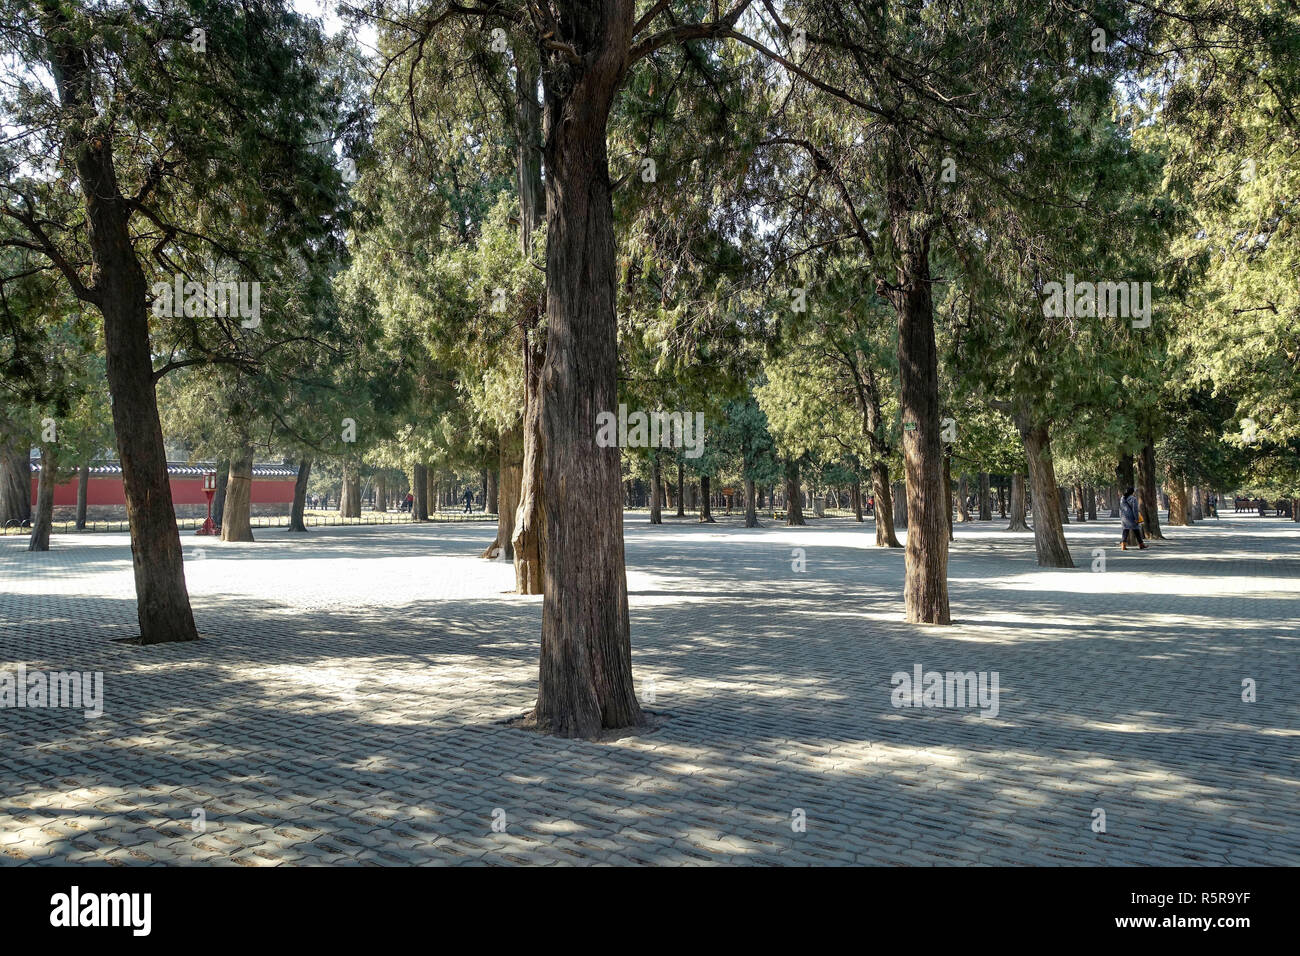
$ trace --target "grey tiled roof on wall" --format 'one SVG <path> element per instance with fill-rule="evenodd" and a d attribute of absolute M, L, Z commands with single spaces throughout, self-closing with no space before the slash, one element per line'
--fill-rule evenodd
<path fill-rule="evenodd" d="M 215 464 L 193 463 L 175 463 L 169 462 L 167 467 L 169 478 L 201 478 L 207 471 L 217 471 Z M 280 464 L 254 464 L 252 468 L 252 477 L 260 479 L 296 478 L 298 469 Z M 91 464 L 89 471 L 90 477 L 121 477 L 122 473 L 120 462 L 101 462 Z M 39 460 L 31 460 L 32 473 L 40 473 Z"/>

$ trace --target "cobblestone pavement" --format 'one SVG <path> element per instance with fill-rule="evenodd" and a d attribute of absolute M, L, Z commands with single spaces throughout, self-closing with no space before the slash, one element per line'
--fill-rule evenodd
<path fill-rule="evenodd" d="M 0 670 L 103 671 L 105 714 L 94 720 L 72 709 L 0 709 L 0 862 L 287 864 L 364 863 L 1300 864 L 1296 650 L 1300 632 L 1300 529 L 1286 521 L 1240 516 L 1177 530 L 1147 553 L 1119 552 L 1116 520 L 1067 527 L 1078 570 L 1038 570 L 1030 536 L 1002 533 L 1003 522 L 958 526 L 950 570 L 954 627 L 902 624 L 902 552 L 874 549 L 870 526 L 829 518 L 805 529 L 746 530 L 725 517 L 714 527 L 628 515 L 626 542 L 637 688 L 659 719 L 652 731 L 606 743 L 560 740 L 501 725 L 534 703 L 541 599 L 510 595 L 511 568 L 473 558 L 493 534 L 489 526 L 415 526 L 262 532 L 254 545 L 225 545 L 187 536 L 188 578 L 203 641 L 147 649 L 113 642 L 136 633 L 128 542 L 122 535 L 57 536 L 50 554 L 27 554 L 22 540 L 0 540 Z M 925 670 L 999 672 L 999 710 L 892 707 L 891 674 Z M 1258 702 L 1242 702 L 1246 678 L 1257 682 Z M 1105 573 L 1089 570 L 1097 547 L 1105 548 Z M 1105 832 L 1094 832 L 1095 810 L 1105 811 Z"/>

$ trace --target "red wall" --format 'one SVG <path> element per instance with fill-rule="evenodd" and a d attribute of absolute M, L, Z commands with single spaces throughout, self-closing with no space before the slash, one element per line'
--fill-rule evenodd
<path fill-rule="evenodd" d="M 291 477 L 283 479 L 257 480 L 252 481 L 251 503 L 258 504 L 292 503 L 295 482 Z M 87 493 L 87 506 L 106 505 L 125 505 L 123 481 L 117 477 L 98 477 L 92 476 L 88 482 Z M 170 482 L 173 504 L 206 504 L 207 500 L 202 486 L 202 478 L 172 478 Z M 78 481 L 74 479 L 55 488 L 55 506 L 72 506 L 77 504 Z M 36 500 L 37 478 L 32 479 L 32 501 Z"/>

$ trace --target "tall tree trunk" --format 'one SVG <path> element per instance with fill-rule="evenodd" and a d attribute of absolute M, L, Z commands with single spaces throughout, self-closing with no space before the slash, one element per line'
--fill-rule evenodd
<path fill-rule="evenodd" d="M 1112 517 L 1118 517 L 1117 504 L 1125 489 L 1132 487 L 1136 489 L 1137 483 L 1135 476 L 1135 463 L 1133 455 L 1121 452 L 1117 458 L 1116 475 L 1118 483 L 1118 492 L 1115 497 Z"/>
<path fill-rule="evenodd" d="M 685 517 L 684 502 L 684 463 L 679 459 L 677 463 L 677 472 L 675 490 L 674 494 L 676 509 L 676 517 Z"/>
<path fill-rule="evenodd" d="M 756 499 L 756 484 L 751 478 L 744 478 L 745 506 L 745 518 L 744 527 L 753 528 L 758 526 Z"/>
<path fill-rule="evenodd" d="M 961 475 L 958 480 L 957 505 L 958 520 L 964 524 L 972 520 L 968 501 L 969 495 L 969 490 L 966 475 Z M 951 482 L 951 476 L 949 473 L 948 477 L 949 485 Z"/>
<path fill-rule="evenodd" d="M 291 532 L 307 532 L 304 515 L 307 491 L 312 463 L 310 458 L 300 459 L 295 485 L 289 525 L 287 530 Z"/>
<path fill-rule="evenodd" d="M 499 482 L 499 472 L 495 469 L 488 469 L 487 474 L 487 491 L 485 501 L 485 509 L 488 514 L 499 514 L 498 510 Z"/>
<path fill-rule="evenodd" d="M 388 484 L 387 475 L 384 471 L 379 471 L 375 477 L 375 509 L 381 513 L 386 513 L 391 502 Z"/>
<path fill-rule="evenodd" d="M 26 437 L 16 428 L 15 424 L 0 417 L 0 529 L 10 522 L 16 522 L 20 526 L 28 524 L 32 519 L 32 505 L 30 445 Z"/>
<path fill-rule="evenodd" d="M 1166 485 L 1169 498 L 1169 523 L 1173 526 L 1188 526 L 1192 524 L 1188 511 L 1188 504 L 1185 485 L 1182 476 L 1175 473 L 1173 465 L 1166 463 Z"/>
<path fill-rule="evenodd" d="M 212 508 L 212 515 L 214 524 L 219 530 L 224 524 L 225 503 L 229 484 L 229 470 L 230 464 L 229 460 L 219 460 L 216 464 L 217 479 Z"/>
<path fill-rule="evenodd" d="M 418 522 L 425 522 L 429 520 L 429 478 L 427 466 L 421 463 L 413 464 L 411 482 L 412 486 L 411 493 L 413 495 L 412 520 Z"/>
<path fill-rule="evenodd" d="M 1198 484 L 1192 486 L 1190 504 L 1192 522 L 1205 519 L 1205 512 L 1201 486 Z"/>
<path fill-rule="evenodd" d="M 980 521 L 992 521 L 992 514 L 990 480 L 990 475 L 986 472 L 979 472 L 978 477 L 978 491 L 979 497 L 978 516 Z"/>
<path fill-rule="evenodd" d="M 114 140 L 95 117 L 95 104 L 86 98 L 89 55 L 76 45 L 62 9 L 51 15 L 60 24 L 49 50 L 65 114 L 74 118 L 65 125 L 64 147 L 74 159 L 86 213 L 86 236 L 93 265 L 93 299 L 102 313 L 105 339 L 105 364 L 130 529 L 141 644 L 150 644 L 198 639 L 185 581 L 182 548 L 170 487 L 163 436 L 158 413 L 150 337 L 146 278 L 134 248 L 131 225 L 132 205 L 119 190 L 113 155 Z"/>
<path fill-rule="evenodd" d="M 36 508 L 29 542 L 28 551 L 49 551 L 54 503 L 54 492 L 57 482 L 57 447 L 45 443 L 41 448 L 41 470 L 39 475 Z"/>
<path fill-rule="evenodd" d="M 1143 534 L 1148 539 L 1163 539 L 1160 523 L 1156 484 L 1154 444 L 1148 435 L 1138 460 L 1138 477 L 1139 507 L 1143 520 Z"/>
<path fill-rule="evenodd" d="M 786 526 L 800 526 L 806 524 L 803 513 L 801 493 L 800 470 L 797 461 L 790 461 L 785 464 L 785 493 L 787 501 L 786 508 L 787 515 L 786 520 Z"/>
<path fill-rule="evenodd" d="M 545 352 L 541 331 L 534 327 L 526 332 L 524 343 L 525 405 L 523 428 L 524 439 L 520 494 L 512 541 L 512 549 L 516 575 L 516 591 L 521 594 L 541 594 L 545 585 L 544 567 L 545 547 L 544 523 L 546 516 L 543 506 L 545 479 L 543 472 L 544 443 L 540 389 Z"/>
<path fill-rule="evenodd" d="M 339 507 L 339 513 L 341 518 L 360 518 L 361 513 L 360 477 L 358 464 L 345 460 L 343 464 L 343 473 Z"/>
<path fill-rule="evenodd" d="M 88 503 L 88 486 L 90 474 L 90 463 L 83 463 L 80 467 L 78 473 L 78 483 L 75 527 L 77 531 L 84 531 L 87 525 Z"/>
<path fill-rule="evenodd" d="M 1076 499 L 1076 515 L 1077 519 L 1081 524 L 1087 521 L 1087 510 L 1084 492 L 1084 487 L 1081 481 L 1073 483 L 1073 494 Z"/>
<path fill-rule="evenodd" d="M 1097 495 L 1095 487 L 1090 484 L 1084 486 L 1084 494 L 1086 501 L 1086 516 L 1088 520 L 1097 521 Z"/>
<path fill-rule="evenodd" d="M 1008 498 L 1009 492 L 1007 486 L 1007 482 L 1003 476 L 999 476 L 997 487 L 999 518 L 1004 519 L 1008 517 L 1007 510 Z M 1024 517 L 1022 512 L 1022 519 Z"/>
<path fill-rule="evenodd" d="M 649 523 L 653 525 L 662 524 L 662 486 L 660 452 L 656 449 L 651 452 L 650 511 Z"/>
<path fill-rule="evenodd" d="M 541 386 L 544 565 L 542 632 L 536 719 L 539 726 L 561 736 L 595 737 L 603 729 L 638 725 L 643 719 L 634 689 L 620 498 L 620 449 L 596 445 L 596 414 L 617 408 L 617 346 L 615 240 L 606 139 L 609 111 L 626 69 L 634 16 L 633 0 L 586 0 L 566 4 L 554 40 L 577 53 L 573 58 L 551 50 L 544 65 L 547 226 L 546 288 L 548 337 Z"/>
<path fill-rule="evenodd" d="M 850 493 L 851 507 L 854 513 L 855 520 L 859 523 L 864 522 L 863 504 L 862 497 L 862 484 L 861 479 L 855 470 Z"/>
<path fill-rule="evenodd" d="M 892 519 L 895 527 L 904 530 L 908 529 L 907 498 L 904 482 L 894 482 L 891 486 Z"/>
<path fill-rule="evenodd" d="M 541 386 L 547 346 L 540 320 L 546 307 L 544 302 L 529 303 L 520 323 L 525 392 L 521 483 L 512 541 L 518 594 L 543 594 L 546 534 L 545 529 L 544 431 Z M 517 47 L 515 51 L 516 74 L 515 97 L 516 184 L 520 202 L 519 248 L 524 259 L 532 259 L 534 231 L 545 221 L 547 199 L 543 180 L 542 107 L 537 98 L 539 71 L 536 48 Z"/>
<path fill-rule="evenodd" d="M 1070 498 L 1071 494 L 1068 486 L 1058 486 L 1058 497 L 1060 519 L 1063 525 L 1070 523 Z"/>
<path fill-rule="evenodd" d="M 1117 486 L 1112 486 L 1109 493 L 1109 517 L 1114 518 L 1119 517 L 1119 502 L 1121 495 L 1121 489 Z"/>
<path fill-rule="evenodd" d="M 251 527 L 251 495 L 253 452 L 251 447 L 245 446 L 232 457 L 220 540 L 228 542 L 253 542 L 254 538 Z"/>
<path fill-rule="evenodd" d="M 1025 487 L 1025 476 L 1019 472 L 1012 474 L 1010 494 L 1010 523 L 1006 531 L 1026 532 L 1030 530 L 1026 520 L 1027 513 Z"/>
<path fill-rule="evenodd" d="M 715 523 L 712 513 L 711 506 L 711 484 L 709 475 L 705 475 L 700 478 L 701 490 L 701 499 L 699 521 L 702 523 Z"/>
<path fill-rule="evenodd" d="M 1022 419 L 1019 428 L 1024 443 L 1029 473 L 1030 488 L 1034 504 L 1034 521 L 1033 526 L 1038 564 L 1045 567 L 1075 567 L 1065 538 L 1061 518 L 1060 496 L 1055 475 L 1048 428 L 1044 425 L 1030 424 Z"/>
<path fill-rule="evenodd" d="M 523 445 L 522 426 L 518 426 L 500 435 L 496 499 L 497 503 L 498 525 L 496 537 L 480 556 L 487 559 L 514 560 L 513 537 L 521 491 Z"/>
<path fill-rule="evenodd" d="M 914 623 L 949 624 L 950 616 L 947 582 L 949 501 L 944 490 L 944 457 L 940 434 L 939 389 L 929 257 L 931 218 L 920 209 L 928 187 L 917 164 L 905 154 L 901 142 L 889 143 L 889 168 L 885 185 L 890 224 L 897 260 L 894 301 L 898 319 L 898 358 L 900 377 L 900 412 L 903 425 L 902 439 L 907 498 L 908 527 L 904 595 L 907 621 Z"/>

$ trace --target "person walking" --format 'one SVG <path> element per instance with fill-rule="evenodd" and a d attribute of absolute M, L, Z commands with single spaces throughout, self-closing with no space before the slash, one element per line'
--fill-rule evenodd
<path fill-rule="evenodd" d="M 464 494 L 465 506 L 464 513 L 472 513 L 473 509 L 474 493 L 472 489 L 467 488 Z"/>
<path fill-rule="evenodd" d="M 1140 528 L 1140 508 L 1132 486 L 1128 486 L 1125 491 L 1120 503 L 1120 510 L 1123 528 L 1122 550 L 1128 550 L 1128 544 L 1131 536 L 1140 549 L 1147 549 Z"/>

